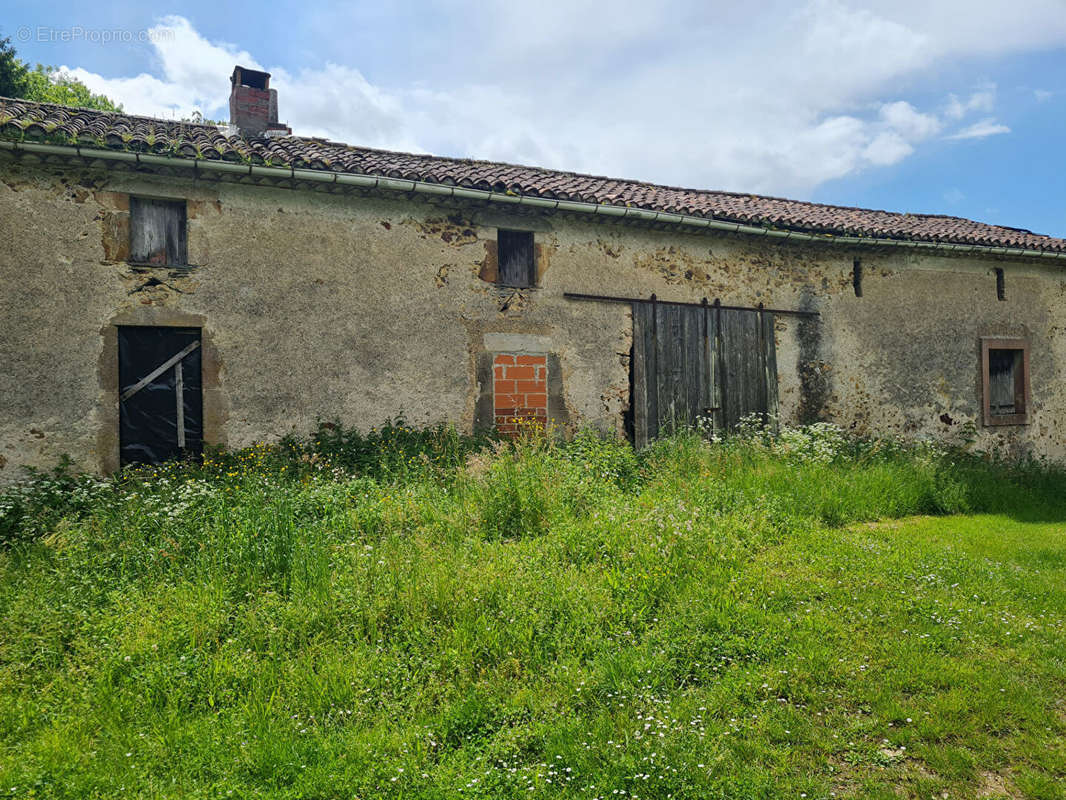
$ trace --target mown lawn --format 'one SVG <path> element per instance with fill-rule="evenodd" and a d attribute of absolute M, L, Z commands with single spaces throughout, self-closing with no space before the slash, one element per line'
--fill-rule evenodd
<path fill-rule="evenodd" d="M 1066 797 L 1066 475 L 1056 469 L 892 443 L 852 443 L 822 428 L 711 444 L 690 435 L 663 442 L 641 454 L 588 437 L 561 447 L 530 437 L 515 449 L 400 429 L 372 440 L 324 429 L 318 440 L 218 457 L 206 465 L 129 474 L 113 482 L 39 478 L 36 489 L 0 501 L 0 695 L 0 797 L 539 798 Z"/>

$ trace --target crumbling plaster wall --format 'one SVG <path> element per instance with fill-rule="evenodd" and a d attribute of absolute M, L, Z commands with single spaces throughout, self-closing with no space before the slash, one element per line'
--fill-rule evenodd
<path fill-rule="evenodd" d="M 1007 452 L 1066 460 L 1066 303 L 1066 269 L 1057 263 L 940 255 L 927 250 L 877 247 L 852 250 L 833 245 L 787 244 L 751 238 L 629 228 L 614 231 L 601 225 L 570 223 L 559 236 L 562 253 L 574 254 L 571 269 L 565 270 L 567 290 L 647 297 L 653 291 L 662 299 L 698 302 L 704 297 L 727 304 L 818 311 L 821 317 L 778 316 L 776 321 L 781 421 L 788 425 L 827 419 L 859 434 L 889 433 L 911 438 L 933 438 Z M 981 425 L 979 356 L 981 336 L 1021 336 L 1029 340 L 1033 405 L 1029 425 L 986 428 Z M 856 297 L 852 278 L 854 260 L 862 262 L 862 297 Z M 997 300 L 995 268 L 1005 270 L 1006 300 Z M 610 268 L 602 264 L 604 254 L 616 263 Z"/>
<path fill-rule="evenodd" d="M 83 468 L 110 470 L 117 461 L 116 382 L 108 332 L 117 324 L 202 324 L 211 376 L 204 376 L 207 440 L 233 447 L 311 429 L 317 420 L 337 419 L 367 428 L 400 413 L 415 425 L 447 420 L 471 429 L 478 412 L 478 365 L 486 333 L 522 333 L 549 342 L 563 376 L 555 417 L 621 434 L 629 390 L 630 311 L 626 305 L 566 300 L 564 291 L 696 301 L 717 297 L 727 304 L 819 310 L 820 320 L 780 316 L 776 325 L 782 420 L 830 419 L 861 432 L 887 430 L 912 435 L 953 435 L 978 418 L 977 349 L 980 335 L 1025 333 L 1031 339 L 1033 425 L 977 432 L 981 443 L 1063 458 L 1066 352 L 1061 341 L 1063 281 L 1059 267 L 934 256 L 917 251 L 855 252 L 829 245 L 785 245 L 757 239 L 515 212 L 495 207 L 452 206 L 416 199 L 263 187 L 120 170 L 47 166 L 0 156 L 0 326 L 0 479 L 13 479 L 20 464 L 51 466 L 66 452 Z M 189 271 L 135 270 L 125 263 L 129 194 L 189 200 Z M 541 276 L 536 290 L 502 290 L 491 283 L 497 226 L 535 230 Z M 864 262 L 864 297 L 854 297 L 850 271 L 856 256 Z M 996 301 L 993 266 L 1006 268 L 1007 302 Z"/>
<path fill-rule="evenodd" d="M 910 437 L 933 437 L 958 442 L 973 439 L 981 449 L 1002 449 L 1006 454 L 1043 456 L 1066 460 L 1066 386 L 1062 330 L 1066 314 L 1062 302 L 1066 276 L 1063 266 L 911 254 L 869 262 L 864 279 L 864 297 L 848 299 L 845 292 L 828 300 L 826 312 L 833 322 L 825 327 L 833 342 L 826 348 L 831 360 L 825 367 L 830 373 L 825 416 L 861 432 L 895 432 Z M 1030 341 L 1032 405 L 1027 426 L 982 427 L 979 359 L 982 336 L 1020 336 Z M 1006 300 L 997 300 L 994 268 L 1005 269 Z"/>

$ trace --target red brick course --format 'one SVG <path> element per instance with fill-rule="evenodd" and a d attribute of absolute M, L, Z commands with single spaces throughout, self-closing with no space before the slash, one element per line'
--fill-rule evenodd
<path fill-rule="evenodd" d="M 544 426 L 547 422 L 547 360 L 545 355 L 525 355 L 497 354 L 493 360 L 494 389 L 494 410 L 495 426 L 498 432 L 505 435 L 516 435 L 521 429 L 520 420 L 528 420 Z"/>

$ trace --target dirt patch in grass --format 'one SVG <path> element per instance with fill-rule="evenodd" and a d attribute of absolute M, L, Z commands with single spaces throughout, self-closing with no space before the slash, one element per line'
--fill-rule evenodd
<path fill-rule="evenodd" d="M 1008 777 L 993 772 L 985 771 L 980 774 L 980 783 L 976 797 L 981 798 L 1018 798 L 1022 797 Z"/>

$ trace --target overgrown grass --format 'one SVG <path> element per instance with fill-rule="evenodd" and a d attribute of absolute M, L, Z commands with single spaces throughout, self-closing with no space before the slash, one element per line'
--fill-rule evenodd
<path fill-rule="evenodd" d="M 0 497 L 0 796 L 77 797 L 692 797 L 1062 797 L 1066 773 L 1066 474 L 1055 468 L 890 442 L 852 442 L 825 425 L 774 436 L 757 431 L 713 445 L 692 434 L 659 442 L 641 453 L 587 434 L 562 445 L 532 434 L 513 444 L 464 438 L 445 428 L 415 432 L 398 423 L 366 436 L 326 425 L 311 439 L 210 456 L 203 464 L 130 471 L 103 482 L 58 471 Z"/>

